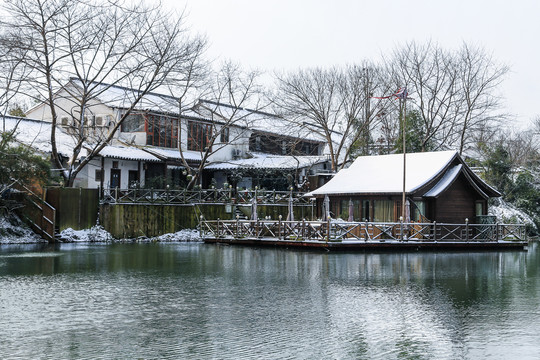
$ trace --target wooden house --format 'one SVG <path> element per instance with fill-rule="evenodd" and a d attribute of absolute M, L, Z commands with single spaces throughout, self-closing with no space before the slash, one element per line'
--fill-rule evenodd
<path fill-rule="evenodd" d="M 472 224 L 478 220 L 477 216 L 487 215 L 488 198 L 497 197 L 501 194 L 477 176 L 467 165 L 458 153 L 454 151 L 413 153 L 406 155 L 405 193 L 409 204 L 408 212 L 411 221 L 451 223 L 464 223 L 467 218 Z M 356 221 L 387 222 L 398 222 L 401 215 L 403 184 L 403 154 L 387 155 L 358 157 L 349 168 L 339 171 L 328 183 L 306 195 L 316 199 L 318 216 L 323 217 L 324 197 L 328 197 L 330 201 L 330 215 L 335 218 L 350 219 L 349 212 L 352 208 L 352 219 Z"/>

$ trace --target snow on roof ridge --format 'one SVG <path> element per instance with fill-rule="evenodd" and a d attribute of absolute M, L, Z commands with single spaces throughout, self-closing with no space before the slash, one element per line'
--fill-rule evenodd
<path fill-rule="evenodd" d="M 92 81 L 89 82 L 92 84 L 102 85 L 109 88 L 115 88 L 127 91 L 136 92 L 141 92 L 143 91 L 139 90 L 120 85 L 110 84 L 102 82 Z M 147 94 L 145 95 L 151 95 L 166 98 L 168 98 L 172 100 L 178 100 L 178 98 L 174 97 L 175 96 L 154 92 L 150 91 L 145 93 Z M 75 82 L 83 82 L 79 79 L 71 76 L 70 81 Z"/>
<path fill-rule="evenodd" d="M 239 107 L 229 104 L 222 103 L 217 101 L 203 99 L 199 99 L 199 102 L 212 104 L 214 105 L 227 107 L 233 109 L 237 109 L 246 111 L 259 114 L 264 115 L 280 118 L 282 118 L 282 117 L 276 114 L 274 114 L 262 111 L 243 107 Z"/>

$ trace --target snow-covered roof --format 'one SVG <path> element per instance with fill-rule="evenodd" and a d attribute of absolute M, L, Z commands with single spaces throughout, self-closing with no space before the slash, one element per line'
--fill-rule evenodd
<path fill-rule="evenodd" d="M 134 100 L 138 95 L 137 90 L 129 88 L 101 83 L 95 83 L 91 85 L 95 88 L 93 92 L 98 100 L 109 107 L 122 109 L 129 108 Z M 141 110 L 154 111 L 162 113 L 171 113 L 176 114 L 179 112 L 178 107 L 178 100 L 174 97 L 163 94 L 153 93 L 151 92 L 144 95 L 144 96 L 136 106 L 134 110 Z M 71 83 L 80 87 L 81 81 L 72 78 Z"/>
<path fill-rule="evenodd" d="M 4 117 L 6 131 L 10 131 L 16 127 L 15 138 L 18 142 L 23 144 L 43 153 L 50 153 L 52 148 L 50 139 L 51 133 L 51 123 L 32 119 L 12 117 Z M 111 145 L 107 145 L 100 151 L 100 156 L 127 160 L 159 162 L 163 159 L 180 159 L 179 151 L 175 149 L 168 149 L 152 147 L 143 147 Z M 70 157 L 76 144 L 76 138 L 64 132 L 62 128 L 58 127 L 56 133 L 56 141 L 58 152 L 65 157 Z M 200 153 L 191 151 L 184 151 L 184 156 L 187 160 L 200 161 L 201 157 Z M 89 151 L 94 146 L 91 144 L 84 144 L 83 148 Z M 83 150 L 79 156 L 86 156 Z"/>
<path fill-rule="evenodd" d="M 345 194 L 368 193 L 372 194 L 383 193 L 401 193 L 403 189 L 403 154 L 390 154 L 392 155 L 366 156 L 358 157 L 349 168 L 339 171 L 328 183 L 308 194 L 311 196 L 329 194 Z M 432 180 L 444 170 L 457 155 L 455 151 L 412 153 L 406 155 L 406 192 L 409 193 L 414 191 Z"/>
<path fill-rule="evenodd" d="M 340 195 L 365 194 L 397 194 L 403 192 L 403 154 L 394 154 L 390 155 L 370 156 L 358 157 L 349 168 L 339 171 L 328 183 L 305 196 Z M 437 197 L 449 187 L 457 178 L 462 173 L 469 182 L 483 198 L 500 196 L 499 192 L 491 187 L 470 170 L 456 151 L 442 151 L 438 152 L 410 153 L 406 155 L 406 165 L 405 188 L 406 193 L 412 193 L 433 182 L 438 180 L 423 196 Z"/>
<path fill-rule="evenodd" d="M 265 154 L 258 153 L 254 153 L 252 158 L 234 160 L 211 164 L 205 167 L 206 169 L 213 170 L 231 170 L 240 168 L 263 169 L 276 169 L 287 170 L 299 168 L 306 168 L 319 163 L 326 162 L 326 156 L 285 156 Z"/>
<path fill-rule="evenodd" d="M 463 166 L 462 164 L 458 164 L 447 171 L 444 175 L 435 186 L 428 191 L 424 196 L 427 197 L 437 197 L 452 184 L 457 177 L 460 173 Z"/>
<path fill-rule="evenodd" d="M 15 133 L 15 139 L 19 142 L 33 148 L 42 153 L 51 153 L 51 123 L 24 118 L 12 117 L 4 117 L 3 119 L 6 131 L 11 131 L 16 128 Z M 73 137 L 57 128 L 56 135 L 57 151 L 64 156 L 69 157 L 72 153 L 73 148 L 76 144 L 76 141 Z"/>
<path fill-rule="evenodd" d="M 133 147 L 119 146 L 106 146 L 100 151 L 100 156 L 110 158 L 114 158 L 128 160 L 158 162 L 160 161 L 160 159 L 144 150 Z"/>
<path fill-rule="evenodd" d="M 179 150 L 170 148 L 170 149 L 166 148 L 162 148 L 146 146 L 144 150 L 154 155 L 159 158 L 164 159 L 168 159 L 181 160 L 182 158 Z M 196 161 L 201 162 L 202 157 L 200 152 L 183 150 L 183 156 L 185 160 L 192 161 Z"/>
<path fill-rule="evenodd" d="M 244 108 L 235 107 L 225 104 L 204 100 L 200 100 L 199 105 L 193 109 L 201 116 L 207 119 L 217 119 L 223 122 L 233 123 L 236 126 L 245 128 L 256 131 L 301 139 L 310 141 L 325 142 L 325 139 L 311 128 L 306 127 L 305 125 L 290 121 L 279 116 L 261 111 Z"/>

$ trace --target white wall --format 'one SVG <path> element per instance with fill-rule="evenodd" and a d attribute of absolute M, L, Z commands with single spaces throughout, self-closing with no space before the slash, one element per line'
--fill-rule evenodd
<path fill-rule="evenodd" d="M 103 186 L 106 188 L 110 187 L 111 170 L 113 167 L 113 161 L 118 161 L 118 168 L 120 171 L 120 188 L 125 189 L 129 187 L 128 181 L 129 181 L 129 170 L 139 171 L 140 169 L 139 178 L 142 186 L 144 186 L 144 181 L 145 175 L 144 164 L 142 161 L 139 170 L 139 161 L 125 160 L 106 158 L 104 162 Z M 93 160 L 86 166 L 83 169 L 77 176 L 74 183 L 74 187 L 93 188 L 97 188 L 101 186 L 101 182 L 95 180 L 95 171 L 101 169 L 101 157 Z"/>

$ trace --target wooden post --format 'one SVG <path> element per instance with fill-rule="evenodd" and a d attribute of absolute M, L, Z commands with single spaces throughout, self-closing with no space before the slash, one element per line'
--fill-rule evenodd
<path fill-rule="evenodd" d="M 258 240 L 259 236 L 259 221 L 257 218 L 255 226 L 255 238 L 257 238 Z"/>
<path fill-rule="evenodd" d="M 331 229 L 330 230 L 331 222 L 331 218 L 332 217 L 328 216 L 327 221 L 327 243 L 330 239 Z"/>
<path fill-rule="evenodd" d="M 200 222 L 199 226 L 200 230 L 200 234 L 199 234 L 202 239 L 203 237 L 203 219 L 204 219 L 203 215 L 200 215 Z"/>
<path fill-rule="evenodd" d="M 369 224 L 366 218 L 365 223 L 365 241 L 367 242 L 369 238 L 369 233 L 368 228 Z"/>
<path fill-rule="evenodd" d="M 469 220 L 467 217 L 465 220 L 465 234 L 466 232 L 465 236 L 466 242 L 469 242 Z"/>
<path fill-rule="evenodd" d="M 403 223 L 403 219 L 404 219 L 402 215 L 400 218 L 400 241 L 403 242 L 404 240 Z"/>
<path fill-rule="evenodd" d="M 436 243 L 437 239 L 436 231 L 437 224 L 435 220 L 433 223 L 433 241 L 435 241 Z"/>
<path fill-rule="evenodd" d="M 282 215 L 279 215 L 278 220 L 279 218 L 278 223 L 278 240 L 281 239 L 281 225 Z"/>

